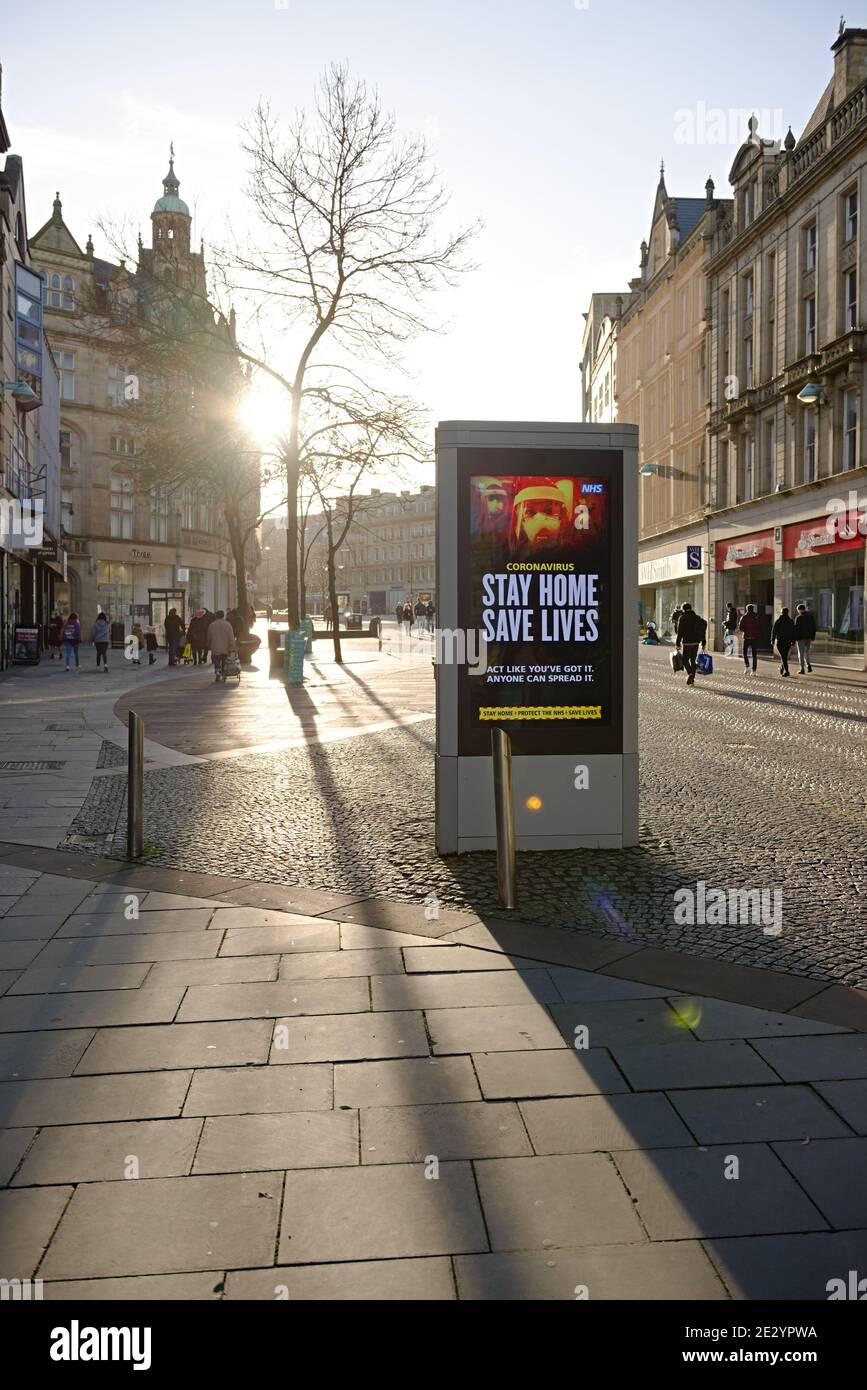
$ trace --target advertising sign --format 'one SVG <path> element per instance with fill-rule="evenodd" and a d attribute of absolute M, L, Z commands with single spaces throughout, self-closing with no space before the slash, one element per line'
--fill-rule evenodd
<path fill-rule="evenodd" d="M 739 536 L 731 540 L 720 540 L 716 542 L 715 557 L 715 566 L 717 571 L 741 568 L 745 566 L 774 563 L 775 555 L 774 532 L 769 530 L 751 535 Z"/>
<path fill-rule="evenodd" d="M 15 627 L 14 632 L 14 648 L 13 659 L 15 664 L 38 664 L 40 659 L 39 639 L 40 633 L 38 627 Z"/>
<path fill-rule="evenodd" d="M 622 639 L 620 526 L 622 455 L 613 453 L 510 451 L 459 451 L 459 532 L 467 539 L 459 554 L 459 627 L 481 633 L 485 650 L 484 670 L 463 665 L 459 674 L 459 754 L 487 754 L 492 723 L 508 731 L 515 754 L 619 751 L 619 655 Z"/>

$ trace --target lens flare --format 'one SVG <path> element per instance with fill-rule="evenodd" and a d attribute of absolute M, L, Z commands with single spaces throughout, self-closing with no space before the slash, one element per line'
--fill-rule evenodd
<path fill-rule="evenodd" d="M 702 1018 L 702 1009 L 697 1000 L 683 1000 L 676 1005 L 677 1022 L 675 1026 L 683 1028 L 695 1029 L 700 1023 Z"/>
<path fill-rule="evenodd" d="M 528 810 L 535 812 L 540 810 L 543 805 L 542 798 L 534 794 L 527 798 L 525 804 Z"/>

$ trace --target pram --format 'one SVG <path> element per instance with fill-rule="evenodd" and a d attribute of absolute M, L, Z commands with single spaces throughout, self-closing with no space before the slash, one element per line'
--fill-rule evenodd
<path fill-rule="evenodd" d="M 224 683 L 227 678 L 237 678 L 240 683 L 241 675 L 241 666 L 238 654 L 234 652 L 227 653 L 223 659 L 222 674 Z"/>

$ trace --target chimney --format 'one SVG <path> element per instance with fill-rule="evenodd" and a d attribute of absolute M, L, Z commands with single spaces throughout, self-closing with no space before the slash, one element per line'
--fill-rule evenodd
<path fill-rule="evenodd" d="M 867 29 L 859 28 L 850 29 L 842 28 L 832 48 L 835 58 L 834 81 L 834 106 L 837 110 L 850 94 L 867 80 Z"/>

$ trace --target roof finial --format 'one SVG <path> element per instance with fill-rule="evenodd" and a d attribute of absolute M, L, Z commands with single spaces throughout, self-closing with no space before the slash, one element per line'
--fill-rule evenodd
<path fill-rule="evenodd" d="M 664 159 L 661 159 L 660 166 L 660 178 L 663 179 L 665 170 L 664 165 Z"/>
<path fill-rule="evenodd" d="M 846 27 L 844 15 L 841 15 L 840 19 L 840 23 L 838 33 L 838 37 L 843 35 Z"/>
<path fill-rule="evenodd" d="M 173 141 L 170 141 L 170 165 L 173 165 L 174 156 L 174 152 Z"/>
<path fill-rule="evenodd" d="M 757 136 L 759 122 L 757 117 L 754 112 L 750 117 L 748 123 L 749 135 L 751 139 L 755 139 Z"/>

